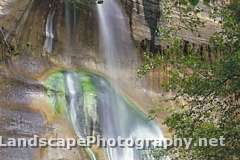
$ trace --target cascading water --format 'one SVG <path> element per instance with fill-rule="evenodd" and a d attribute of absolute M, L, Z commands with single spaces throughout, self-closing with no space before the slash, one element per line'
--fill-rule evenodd
<path fill-rule="evenodd" d="M 124 97 L 120 95 L 112 85 L 112 84 L 100 76 L 95 74 L 82 72 L 62 71 L 63 72 L 58 72 L 50 77 L 47 82 L 47 86 L 56 90 L 65 93 L 60 95 L 54 94 L 50 94 L 53 106 L 55 106 L 55 110 L 59 110 L 59 106 L 65 106 L 69 118 L 78 137 L 85 138 L 90 135 L 101 135 L 102 137 L 107 139 L 112 138 L 117 139 L 118 137 L 136 139 L 160 139 L 164 140 L 163 134 L 157 124 L 150 120 L 131 103 Z M 106 0 L 105 2 L 97 7 L 100 27 L 101 52 L 104 53 L 107 75 L 114 79 L 118 76 L 119 72 L 123 71 L 132 63 L 138 61 L 134 49 L 134 47 L 129 28 L 125 22 L 126 20 L 121 8 L 116 0 Z M 119 147 L 113 148 L 108 146 L 105 150 L 107 160 L 155 160 L 150 150 L 146 151 L 142 151 L 135 148 L 123 148 Z M 72 43 L 74 43 L 75 38 L 74 34 L 76 29 L 76 8 L 66 0 L 65 1 L 65 11 L 67 38 L 68 43 L 65 51 L 67 55 L 71 51 Z M 92 160 L 95 160 L 96 158 L 93 152 L 90 148 L 85 148 Z M 51 20 L 51 16 L 49 16 L 49 20 Z"/>
<path fill-rule="evenodd" d="M 48 88 L 53 88 L 59 92 L 64 92 L 63 96 L 57 98 L 55 94 L 51 99 L 54 99 L 53 104 L 55 106 L 61 104 L 55 100 L 61 101 L 62 104 L 66 104 L 66 109 L 70 119 L 78 136 L 83 138 L 90 135 L 100 135 L 106 139 L 111 138 L 117 139 L 119 136 L 123 138 L 142 139 L 164 139 L 163 135 L 157 124 L 150 120 L 123 96 L 120 96 L 107 80 L 100 76 L 92 73 L 74 72 L 62 71 L 64 72 L 59 72 L 48 79 L 47 84 Z M 119 148 L 121 147 L 113 148 L 109 147 L 106 149 L 107 159 L 110 160 L 155 160 L 148 150 L 143 156 L 143 152 L 134 148 Z M 96 159 L 93 153 L 89 148 L 87 150 L 92 159 Z"/>
<path fill-rule="evenodd" d="M 162 132 L 156 124 L 145 117 L 145 115 L 139 111 L 125 99 L 117 94 L 115 90 L 110 86 L 108 82 L 103 79 L 93 75 L 92 79 L 97 89 L 97 96 L 99 101 L 100 113 L 100 127 L 102 131 L 102 136 L 106 138 L 112 138 L 117 139 L 118 136 L 128 139 L 128 138 L 137 139 L 144 139 L 153 138 L 164 139 Z M 107 150 L 108 160 L 144 160 L 139 151 L 134 148 L 108 148 Z M 154 160 L 154 158 L 149 154 L 148 160 Z"/>
<path fill-rule="evenodd" d="M 45 29 L 45 34 L 46 38 L 45 40 L 43 49 L 48 53 L 52 53 L 53 49 L 53 44 L 54 36 L 53 29 L 53 25 L 54 21 L 53 23 L 55 12 L 56 11 L 50 11 L 47 18 Z"/>
<path fill-rule="evenodd" d="M 66 0 L 64 1 L 65 5 L 65 19 L 67 36 L 66 38 L 67 42 L 66 47 L 66 51 L 69 52 L 71 51 L 71 46 L 72 48 L 75 43 L 76 37 L 75 37 L 77 26 L 78 21 L 77 20 L 77 8 L 68 0 Z"/>
<path fill-rule="evenodd" d="M 102 45 L 102 51 L 105 55 L 106 65 L 108 70 L 111 77 L 115 78 L 119 70 L 124 70 L 124 66 L 128 66 L 132 63 L 125 64 L 121 62 L 132 61 L 128 59 L 137 60 L 134 50 L 133 43 L 130 35 L 130 31 L 128 27 L 125 22 L 126 20 L 118 1 L 116 0 L 107 0 L 102 4 L 97 6 L 98 10 L 100 29 L 100 37 Z M 160 138 L 164 139 L 163 135 L 161 131 L 154 122 L 151 122 L 146 119 L 145 116 L 131 108 L 129 106 L 124 100 L 112 93 L 113 91 L 107 87 L 99 84 L 95 78 L 95 84 L 97 84 L 100 90 L 107 94 L 100 94 L 99 96 L 103 107 L 102 108 L 103 115 L 109 115 L 107 116 L 103 116 L 104 118 L 100 121 L 103 132 L 104 137 L 111 138 L 116 138 L 119 136 L 127 138 Z M 138 151 L 134 149 L 108 148 L 107 152 L 109 160 L 139 160 L 143 158 Z M 150 154 L 147 154 L 147 160 L 153 159 Z"/>
<path fill-rule="evenodd" d="M 65 73 L 66 94 L 68 98 L 69 109 L 69 113 L 71 116 L 71 120 L 74 124 L 78 124 L 79 125 L 74 126 L 76 131 L 78 135 L 85 138 L 88 135 L 93 135 L 93 131 L 96 131 L 97 117 L 98 117 L 97 112 L 96 92 L 95 89 L 94 85 L 91 84 L 91 81 L 89 77 L 85 76 L 79 76 L 78 74 L 69 72 L 71 73 Z"/>
<path fill-rule="evenodd" d="M 93 87 L 90 82 L 88 77 L 84 76 L 78 76 L 78 74 L 69 72 L 71 73 L 65 73 L 65 79 L 66 89 L 67 103 L 69 106 L 68 112 L 70 116 L 70 118 L 73 124 L 74 129 L 77 135 L 82 138 L 86 138 L 89 135 L 93 135 L 94 128 L 93 127 L 97 122 L 97 111 L 96 109 L 97 105 L 95 97 L 94 85 Z M 90 148 L 86 148 L 86 150 L 92 160 L 96 160 L 96 158 L 94 154 Z M 80 86 L 79 81 L 82 85 Z"/>
<path fill-rule="evenodd" d="M 107 0 L 97 6 L 100 28 L 100 44 L 101 52 L 104 53 L 105 62 L 106 64 L 106 68 L 108 72 L 107 74 L 114 78 L 116 78 L 117 73 L 122 69 L 127 66 L 131 66 L 132 63 L 136 63 L 137 61 L 137 57 L 134 50 L 134 45 L 130 35 L 130 30 L 127 24 L 126 25 L 126 20 L 124 15 L 120 7 L 120 6 L 116 0 Z"/>

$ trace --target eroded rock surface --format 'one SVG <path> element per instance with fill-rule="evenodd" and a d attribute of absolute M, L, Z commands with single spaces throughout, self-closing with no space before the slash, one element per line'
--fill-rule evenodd
<path fill-rule="evenodd" d="M 39 112 L 32 111 L 31 109 L 24 107 L 18 107 L 4 106 L 1 102 L 0 111 L 0 135 L 1 135 L 3 139 L 3 143 L 6 143 L 6 139 L 9 138 L 29 138 L 34 136 L 35 135 L 39 135 L 39 136 L 45 133 L 46 131 L 46 126 L 44 118 Z M 9 160 L 38 160 L 40 156 L 39 157 L 40 150 L 36 148 L 19 148 L 15 147 L 9 148 L 5 148 L 1 147 L 0 150 L 0 159 Z"/>

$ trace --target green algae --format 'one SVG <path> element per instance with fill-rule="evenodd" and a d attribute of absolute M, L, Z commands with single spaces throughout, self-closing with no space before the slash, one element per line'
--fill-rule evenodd
<path fill-rule="evenodd" d="M 49 98 L 50 103 L 53 108 L 54 112 L 59 114 L 63 112 L 65 109 L 67 105 L 66 99 L 65 96 L 65 87 L 64 76 L 62 72 L 57 72 L 55 73 L 54 73 L 46 80 L 44 84 L 47 89 L 47 94 Z"/>
<path fill-rule="evenodd" d="M 54 73 L 51 74 L 48 79 L 44 83 L 47 89 L 47 94 L 49 98 L 51 106 L 52 106 L 56 114 L 57 113 L 62 113 L 66 110 L 67 106 L 66 93 L 65 87 L 66 88 L 65 80 L 64 76 L 64 72 L 68 72 L 68 71 L 63 70 L 59 70 Z M 86 71 L 70 70 L 69 72 L 74 72 L 78 74 L 79 82 L 78 82 L 80 88 L 78 89 L 82 91 L 83 99 L 83 103 L 84 111 L 87 116 L 97 117 L 96 113 L 97 105 L 97 90 L 95 85 L 92 80 L 92 76 L 96 76 L 99 78 L 105 78 L 100 75 L 93 73 L 88 72 Z M 141 117 L 145 117 L 146 121 L 150 120 L 144 113 L 140 111 L 135 103 L 130 100 L 125 96 L 121 96 L 121 97 L 123 101 L 127 106 L 131 107 L 133 112 L 139 116 Z M 110 82 L 106 80 L 106 82 L 110 87 L 114 89 Z M 114 90 L 117 95 L 121 95 L 122 94 L 117 92 L 119 91 Z"/>

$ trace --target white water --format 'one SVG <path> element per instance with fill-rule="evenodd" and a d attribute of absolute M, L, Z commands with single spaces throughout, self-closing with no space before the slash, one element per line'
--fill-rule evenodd
<path fill-rule="evenodd" d="M 164 139 L 162 131 L 156 123 L 148 120 L 144 114 L 139 111 L 136 107 L 129 103 L 121 96 L 117 92 L 110 84 L 110 83 L 101 77 L 93 74 L 87 75 L 91 80 L 91 85 L 96 89 L 95 93 L 84 93 L 81 79 L 87 76 L 71 72 L 66 72 L 65 74 L 66 96 L 68 100 L 68 112 L 76 133 L 80 137 L 85 137 L 93 133 L 92 129 L 100 128 L 100 131 L 95 131 L 105 138 L 116 138 L 119 136 L 123 138 L 158 139 Z M 134 45 L 130 35 L 130 31 L 123 12 L 118 3 L 117 0 L 105 0 L 103 4 L 97 6 L 99 20 L 100 40 L 100 47 L 105 59 L 107 74 L 112 78 L 116 78 L 116 77 L 120 71 L 124 71 L 133 62 L 137 62 L 137 56 L 134 50 Z M 147 154 L 143 157 L 140 152 L 135 148 L 107 148 L 105 151 L 107 160 L 155 160 L 151 154 Z M 65 7 L 66 24 L 68 37 L 65 37 L 70 41 L 74 41 L 74 36 L 72 30 L 72 25 L 70 17 L 71 13 L 72 12 L 69 5 L 66 0 Z M 92 160 L 97 159 L 89 148 L 87 151 Z M 71 48 L 71 43 L 66 46 Z M 89 119 L 94 123 L 94 124 L 89 123 Z M 72 49 L 66 49 L 67 53 Z M 99 127 L 94 127 L 94 125 L 99 125 Z M 89 96 L 91 103 L 85 101 L 89 101 Z"/>
<path fill-rule="evenodd" d="M 98 84 L 102 94 L 98 94 L 102 104 L 102 108 L 100 109 L 102 113 L 100 125 L 102 129 L 103 133 L 102 133 L 104 137 L 109 138 L 116 138 L 119 136 L 127 139 L 129 138 L 138 139 L 145 139 L 149 138 L 154 139 L 154 138 L 159 139 L 164 139 L 161 131 L 159 127 L 154 122 L 150 121 L 139 111 L 135 108 L 129 104 L 123 99 L 115 93 L 115 91 L 110 88 L 106 82 L 102 81 L 100 85 L 95 79 L 95 83 Z M 140 156 L 140 152 L 133 148 L 108 148 L 106 151 L 108 156 L 108 160 L 142 160 L 144 159 Z M 145 159 L 148 160 L 155 160 L 153 159 Z"/>
<path fill-rule="evenodd" d="M 66 38 L 67 42 L 66 43 L 66 52 L 70 52 L 72 49 L 75 39 L 76 27 L 77 27 L 76 25 L 77 21 L 76 23 L 77 16 L 76 18 L 76 11 L 77 13 L 75 6 L 68 1 L 70 0 L 66 0 L 64 1 L 65 5 L 65 20 L 67 37 Z"/>
<path fill-rule="evenodd" d="M 68 107 L 67 111 L 70 116 L 71 117 L 69 117 L 73 125 L 76 135 L 80 137 L 81 138 L 86 137 L 88 128 L 89 128 L 89 125 L 86 124 L 85 121 L 87 117 L 86 117 L 84 109 L 83 100 L 84 99 L 78 82 L 79 82 L 79 78 L 77 74 L 75 73 L 67 73 L 65 74 L 66 90 L 67 94 L 69 98 L 68 101 L 69 106 Z M 91 160 L 96 160 L 96 158 L 94 154 L 91 149 L 87 148 L 85 148 Z"/>
<path fill-rule="evenodd" d="M 114 78 L 116 77 L 118 73 L 117 72 L 125 67 L 131 66 L 131 63 L 135 63 L 137 61 L 137 57 L 135 52 L 134 49 L 134 45 L 132 40 L 130 34 L 129 26 L 127 25 L 127 21 L 117 1 L 118 0 L 105 0 L 103 4 L 101 4 L 97 5 L 100 33 L 100 45 L 101 51 L 104 55 L 106 67 L 107 70 L 109 75 Z"/>
<path fill-rule="evenodd" d="M 113 138 L 117 139 L 118 135 L 123 138 L 142 139 L 142 140 L 151 138 L 152 139 L 164 139 L 162 132 L 158 125 L 154 122 L 147 119 L 145 115 L 139 111 L 136 107 L 125 99 L 115 91 L 112 87 L 110 83 L 101 77 L 94 74 L 85 75 L 85 74 L 70 72 L 66 72 L 64 78 L 65 76 L 65 82 L 66 94 L 68 106 L 67 110 L 68 112 L 76 133 L 80 137 L 85 137 L 92 134 L 94 129 L 95 130 L 100 127 L 100 131 L 95 131 L 105 138 Z M 115 148 L 106 148 L 106 156 L 108 160 L 155 160 L 149 152 L 143 157 L 141 152 L 135 148 L 122 148 L 119 147 Z M 88 83 L 87 86 L 95 88 L 94 91 L 86 93 L 83 89 L 87 79 Z M 90 156 L 92 160 L 96 158 L 91 150 L 88 147 L 87 152 Z M 89 123 L 89 119 L 91 119 L 93 123 Z M 94 128 L 94 125 L 98 125 L 99 126 Z M 91 109 L 91 112 L 86 111 Z M 99 122 L 95 123 L 96 119 Z"/>
<path fill-rule="evenodd" d="M 102 50 L 104 54 L 106 66 L 108 73 L 111 77 L 115 78 L 120 70 L 124 70 L 126 66 L 130 66 L 132 62 L 137 61 L 137 57 L 134 51 L 134 46 L 132 41 L 130 32 L 129 28 L 126 24 L 126 20 L 118 1 L 116 0 L 105 0 L 103 4 L 97 6 L 98 12 L 100 28 L 100 38 Z M 117 138 L 117 136 L 128 138 L 139 138 L 144 139 L 148 138 L 155 139 L 164 139 L 161 129 L 154 122 L 150 122 L 138 111 L 134 111 L 134 109 L 129 107 L 122 99 L 117 96 L 113 97 L 114 95 L 105 94 L 101 97 L 104 108 L 102 110 L 103 114 L 103 118 L 100 123 L 103 130 L 104 137 L 111 138 Z M 109 148 L 106 151 L 108 156 L 108 160 L 155 160 L 149 153 L 145 158 L 140 156 L 140 152 L 135 149 Z"/>
<path fill-rule="evenodd" d="M 48 15 L 46 24 L 45 29 L 45 34 L 46 38 L 45 40 L 43 49 L 48 53 L 52 53 L 53 49 L 54 32 L 53 30 L 54 24 L 53 25 L 54 21 L 53 23 L 55 12 L 56 11 L 50 11 Z"/>

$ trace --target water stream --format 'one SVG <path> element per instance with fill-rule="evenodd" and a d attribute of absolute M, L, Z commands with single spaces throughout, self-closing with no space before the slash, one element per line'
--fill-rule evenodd
<path fill-rule="evenodd" d="M 47 18 L 45 29 L 45 34 L 46 38 L 44 44 L 44 48 L 43 46 L 44 51 L 48 52 L 46 53 L 51 53 L 53 51 L 53 47 L 54 33 L 53 28 L 54 24 L 53 20 L 54 20 L 55 11 L 50 11 Z"/>
<path fill-rule="evenodd" d="M 129 27 L 126 22 L 127 22 L 126 16 L 124 14 L 122 10 L 118 1 L 116 0 L 106 0 L 102 4 L 98 4 L 97 7 L 100 35 L 99 34 L 100 40 L 100 46 L 101 50 L 100 52 L 104 54 L 105 61 L 106 65 L 106 69 L 108 70 L 108 75 L 109 75 L 114 78 L 115 78 L 119 71 L 119 70 L 123 69 L 128 66 L 129 67 L 132 63 L 136 63 L 137 62 L 137 58 L 136 54 L 134 50 L 134 45 L 130 35 L 130 31 Z"/>
<path fill-rule="evenodd" d="M 50 96 L 52 100 L 55 110 L 61 103 L 64 107 L 69 116 L 69 118 L 73 125 L 75 131 L 78 136 L 84 138 L 91 135 L 100 135 L 106 139 L 111 138 L 117 139 L 120 135 L 121 138 L 144 139 L 164 139 L 162 131 L 154 121 L 150 120 L 132 103 L 124 96 L 123 96 L 113 87 L 111 83 L 101 76 L 91 73 L 66 71 L 62 71 L 54 74 L 48 79 L 47 84 L 48 88 L 53 88 L 58 91 L 65 93 L 59 97 L 55 95 Z M 144 156 L 142 151 L 135 148 L 107 147 L 105 150 L 106 156 L 108 160 L 155 160 L 150 152 L 145 152 Z M 93 153 L 90 149 L 87 149 L 92 159 L 96 159 Z"/>
<path fill-rule="evenodd" d="M 65 113 L 72 125 L 75 132 L 78 137 L 85 138 L 92 135 L 97 136 L 99 135 L 106 139 L 118 139 L 118 137 L 129 139 L 164 139 L 163 134 L 158 124 L 151 120 L 132 102 L 121 92 L 115 82 L 111 82 L 103 76 L 90 72 L 63 70 L 51 73 L 44 83 L 44 92 L 46 88 L 50 103 L 56 113 Z M 120 6 L 120 2 L 116 0 L 105 0 L 103 4 L 97 5 L 97 10 L 99 25 L 95 27 L 100 30 L 100 48 L 99 53 L 103 53 L 106 66 L 106 75 L 114 79 L 121 72 L 125 72 L 125 70 L 130 64 L 138 62 L 130 32 L 125 15 Z M 156 160 L 152 154 L 151 150 L 143 151 L 136 148 L 118 147 L 113 148 L 109 146 L 102 148 L 107 160 Z M 68 55 L 71 50 L 73 45 L 77 45 L 75 32 L 77 32 L 78 28 L 79 15 L 77 13 L 80 9 L 71 6 L 70 2 L 65 1 L 65 11 L 66 29 L 67 35 L 64 40 L 67 41 L 64 52 Z M 57 34 L 54 35 L 54 16 L 57 15 L 57 9 L 49 11 L 46 21 L 45 28 L 45 40 L 43 46 L 43 51 L 49 54 L 53 52 L 54 44 L 54 39 Z M 0 2 L 0 16 L 6 13 L 2 7 L 12 2 L 5 0 Z M 97 157 L 91 148 L 85 148 L 91 160 L 96 160 Z M 30 91 L 26 94 L 29 98 Z"/>
<path fill-rule="evenodd" d="M 156 123 L 150 120 L 130 101 L 124 96 L 119 93 L 117 87 L 103 77 L 93 73 L 72 71 L 60 71 L 50 76 L 46 83 L 47 87 L 62 93 L 61 95 L 54 94 L 49 91 L 49 95 L 52 105 L 59 112 L 62 105 L 72 123 L 72 124 L 77 136 L 84 138 L 90 135 L 99 135 L 106 139 L 111 138 L 117 139 L 119 137 L 127 139 L 164 139 L 162 131 Z M 102 4 L 97 5 L 97 10 L 99 25 L 100 53 L 103 53 L 106 67 L 106 74 L 113 79 L 118 75 L 120 71 L 124 71 L 129 65 L 138 61 L 134 50 L 134 46 L 128 25 L 126 23 L 126 19 L 118 1 L 116 0 L 107 0 Z M 113 148 L 108 146 L 104 150 L 107 160 L 156 160 L 151 153 L 151 151 L 143 151 L 136 148 L 125 148 L 117 147 Z M 76 10 L 71 8 L 71 7 L 67 1 L 65 1 L 65 11 L 67 38 L 69 42 L 74 41 L 74 36 L 73 32 L 76 30 L 76 15 Z M 47 45 L 47 49 L 52 50 L 52 44 L 53 37 L 52 32 L 52 22 L 54 13 L 50 13 L 47 20 L 46 33 L 50 35 L 46 43 L 51 45 Z M 93 152 L 89 147 L 86 150 L 92 160 L 97 159 Z M 70 51 L 71 43 L 67 43 L 66 50 L 67 54 Z"/>

